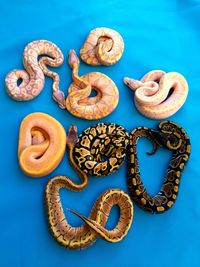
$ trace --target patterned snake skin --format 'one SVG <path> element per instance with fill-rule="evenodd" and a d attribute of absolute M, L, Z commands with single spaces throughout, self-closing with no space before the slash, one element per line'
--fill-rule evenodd
<path fill-rule="evenodd" d="M 168 121 L 162 121 L 158 126 L 158 131 L 152 130 L 145 127 L 139 127 L 132 131 L 130 137 L 130 141 L 128 151 L 128 187 L 130 194 L 133 199 L 140 207 L 149 212 L 154 213 L 160 213 L 166 211 L 173 206 L 177 197 L 182 172 L 189 158 L 191 148 L 190 144 L 190 140 L 184 129 L 178 125 L 172 122 Z M 136 147 L 138 141 L 140 137 L 145 137 L 152 141 L 154 146 L 154 150 L 151 154 L 155 153 L 158 147 L 163 146 L 172 151 L 173 153 L 172 159 L 170 160 L 169 167 L 162 186 L 159 193 L 156 196 L 152 197 L 147 191 L 141 180 Z"/>
<path fill-rule="evenodd" d="M 111 65 L 116 63 L 121 57 L 123 53 L 124 48 L 124 44 L 122 36 L 119 33 L 112 29 L 101 27 L 103 28 L 97 28 L 91 31 L 84 44 L 80 51 L 80 55 L 82 60 L 86 63 L 90 65 Z"/>
<path fill-rule="evenodd" d="M 140 113 L 147 117 L 154 119 L 164 119 L 170 117 L 180 109 L 186 100 L 188 93 L 188 85 L 186 79 L 180 74 L 176 72 L 172 72 L 166 73 L 160 70 L 154 70 L 147 73 L 140 81 L 128 78 L 124 78 L 125 84 L 129 87 L 135 92 L 134 99 L 136 107 Z"/>
<path fill-rule="evenodd" d="M 53 90 L 53 97 L 56 102 L 59 96 L 59 100 L 64 97 L 63 93 L 59 89 L 59 75 L 47 69 L 46 65 L 53 67 L 57 67 L 61 65 L 64 59 L 62 53 L 58 47 L 53 43 L 49 41 L 45 40 L 38 40 L 30 43 L 25 47 L 23 57 L 23 62 L 25 70 L 14 70 L 10 72 L 7 76 L 5 80 L 8 95 L 15 100 L 20 101 L 27 101 L 32 99 L 36 97 L 43 89 L 45 80 L 44 75 L 52 77 L 54 81 L 52 86 Z M 48 57 L 42 57 L 38 60 L 39 55 L 48 55 Z M 18 85 L 18 80 L 22 79 L 21 85 Z M 59 107 L 64 108 L 63 105 Z"/>
<path fill-rule="evenodd" d="M 64 213 L 60 199 L 59 190 L 64 187 L 68 189 L 68 182 L 66 182 L 66 177 L 55 177 L 49 181 L 46 188 L 46 192 L 45 197 L 49 223 L 50 229 L 55 239 L 61 244 L 66 247 L 73 249 L 81 249 L 87 247 L 95 242 L 98 237 L 101 237 L 110 242 L 118 242 L 125 237 L 131 225 L 133 217 L 133 207 L 132 202 L 130 198 L 126 193 L 121 190 L 117 189 L 110 189 L 105 191 L 96 201 L 94 205 L 88 218 L 72 210 L 69 210 L 81 218 L 84 222 L 86 223 L 79 227 L 73 227 L 68 223 Z M 113 230 L 107 230 L 105 226 L 109 216 L 111 208 L 115 205 L 119 206 L 120 212 L 120 217 L 118 222 L 116 226 Z"/>
<path fill-rule="evenodd" d="M 85 130 L 80 134 L 77 142 L 74 147 L 73 152 L 73 156 L 74 160 L 81 170 L 87 174 L 87 175 L 96 176 L 108 175 L 119 169 L 125 159 L 126 154 L 126 150 L 129 140 L 129 136 L 127 132 L 123 127 L 118 125 L 114 123 L 100 123 L 90 127 Z"/>
<path fill-rule="evenodd" d="M 66 105 L 66 109 L 72 114 L 77 117 L 89 120 L 96 120 L 104 117 L 108 115 L 113 112 L 117 105 L 119 100 L 119 93 L 117 88 L 114 82 L 107 76 L 99 72 L 94 72 L 88 73 L 80 77 L 78 74 L 78 70 L 80 62 L 74 50 L 69 50 L 69 58 L 68 62 L 72 69 L 72 74 L 73 82 L 70 86 L 68 90 L 68 95 L 66 99 L 66 103 L 62 103 Z M 92 97 L 91 95 L 92 89 L 96 91 L 97 95 Z"/>

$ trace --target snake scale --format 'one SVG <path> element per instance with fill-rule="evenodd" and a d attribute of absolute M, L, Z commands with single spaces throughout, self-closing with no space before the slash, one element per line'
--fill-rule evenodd
<path fill-rule="evenodd" d="M 79 191 L 85 188 L 88 183 L 88 175 L 95 175 L 99 176 L 109 174 L 117 170 L 122 164 L 125 158 L 126 150 L 129 140 L 129 136 L 124 128 L 113 123 L 100 123 L 94 126 L 87 128 L 78 138 L 76 126 L 71 126 L 67 135 L 59 122 L 47 114 L 38 112 L 30 114 L 24 118 L 20 126 L 18 152 L 19 162 L 22 169 L 26 174 L 36 178 L 48 174 L 55 169 L 63 157 L 66 144 L 69 151 L 68 156 L 71 163 L 81 179 L 82 183 L 77 183 L 66 176 L 57 176 L 53 178 L 48 182 L 45 193 L 45 201 L 47 209 L 48 219 L 51 232 L 57 241 L 68 248 L 77 249 L 85 248 L 95 242 L 99 236 L 110 242 L 117 242 L 123 239 L 126 235 L 131 225 L 133 217 L 133 205 L 129 196 L 121 190 L 117 189 L 110 189 L 101 194 L 94 205 L 88 218 L 72 210 L 71 211 L 82 219 L 86 223 L 79 227 L 73 227 L 68 223 L 64 213 L 60 199 L 59 190 L 65 188 L 75 191 Z M 116 204 L 120 210 L 120 216 L 117 224 L 115 228 L 109 231 L 105 228 L 111 209 Z"/>
<path fill-rule="evenodd" d="M 43 88 L 45 82 L 44 75 L 51 77 L 53 80 L 53 98 L 58 104 L 61 109 L 66 109 L 72 114 L 77 117 L 90 120 L 96 120 L 104 117 L 113 112 L 117 105 L 119 100 L 119 92 L 114 82 L 107 76 L 99 72 L 94 72 L 86 74 L 80 77 L 78 74 L 78 70 L 80 62 L 74 50 L 70 50 L 68 63 L 72 69 L 72 75 L 73 81 L 68 90 L 68 96 L 65 100 L 65 93 L 59 89 L 60 78 L 58 74 L 48 69 L 47 66 L 56 67 L 60 66 L 63 62 L 64 58 L 60 49 L 52 42 L 45 40 L 37 40 L 31 42 L 25 47 L 23 55 L 23 62 L 25 70 L 14 70 L 8 73 L 5 80 L 6 88 L 8 95 L 15 100 L 20 101 L 27 101 L 32 99 L 39 95 Z M 90 33 L 80 52 L 81 58 L 87 63 L 93 65 L 97 65 L 101 64 L 106 65 L 110 65 L 116 63 L 121 57 L 123 52 L 124 46 L 123 40 L 120 34 L 113 30 L 108 28 L 97 28 L 90 32 Z M 91 95 L 92 89 L 96 91 L 97 95 L 93 97 Z"/>
<path fill-rule="evenodd" d="M 64 155 L 66 147 L 66 134 L 65 130 L 59 122 L 55 119 L 47 114 L 39 112 L 35 112 L 30 114 L 24 118 L 20 125 L 18 147 L 18 156 L 19 164 L 24 173 L 30 176 L 35 177 L 40 177 L 48 174 L 52 172 L 58 165 L 62 159 Z"/>
<path fill-rule="evenodd" d="M 35 177 L 40 177 L 48 174 L 56 168 L 62 159 L 65 152 L 66 145 L 68 149 L 68 157 L 71 164 L 79 176 L 82 182 L 78 184 L 69 179 L 68 187 L 72 190 L 77 191 L 81 190 L 87 186 L 88 182 L 88 176 L 101 176 L 110 174 L 118 170 L 125 160 L 126 151 L 129 141 L 129 135 L 123 127 L 114 123 L 99 123 L 86 129 L 78 136 L 76 126 L 70 126 L 67 135 L 61 124 L 54 118 L 47 114 L 39 112 L 35 112 L 30 114 L 24 118 L 21 124 L 19 132 L 18 155 L 19 163 L 21 168 L 27 175 Z"/>
<path fill-rule="evenodd" d="M 128 78 L 124 78 L 125 84 L 129 87 L 135 92 L 134 99 L 136 107 L 140 113 L 147 117 L 154 119 L 164 119 L 169 117 L 176 113 L 180 109 L 184 103 L 187 97 L 188 91 L 188 85 L 186 79 L 180 74 L 176 72 L 171 72 L 167 73 L 163 71 L 159 70 L 154 70 L 147 73 L 140 81 Z"/>
<path fill-rule="evenodd" d="M 73 83 L 69 86 L 68 91 L 68 95 L 66 99 L 66 102 L 62 102 L 61 98 L 61 104 L 62 106 L 66 105 L 66 109 L 72 114 L 77 117 L 89 120 L 96 120 L 104 117 L 108 115 L 113 112 L 117 105 L 119 100 L 119 93 L 117 88 L 114 82 L 107 76 L 99 72 L 91 72 L 81 76 L 78 75 L 78 71 L 80 62 L 74 50 L 69 50 L 69 57 L 68 62 L 72 70 L 72 75 Z M 92 89 L 96 92 L 96 96 L 91 96 Z"/>
<path fill-rule="evenodd" d="M 181 174 L 189 158 L 191 147 L 189 138 L 185 130 L 175 123 L 168 121 L 162 121 L 158 126 L 158 130 L 154 130 L 144 127 L 139 127 L 132 131 L 130 135 L 130 140 L 128 150 L 128 187 L 130 194 L 132 198 L 140 207 L 149 212 L 154 213 L 160 213 L 166 211 L 174 205 L 179 189 Z M 152 141 L 154 148 L 153 152 L 148 154 L 154 154 L 159 146 L 165 147 L 173 152 L 167 171 L 163 184 L 160 190 L 156 195 L 152 197 L 148 192 L 144 185 L 140 176 L 139 164 L 138 163 L 137 150 L 136 146 L 138 141 L 140 137 L 145 137 Z"/>
<path fill-rule="evenodd" d="M 122 36 L 116 31 L 112 29 L 103 27 L 102 27 L 94 29 L 90 32 L 85 42 L 80 51 L 80 55 L 82 60 L 86 63 L 90 65 L 112 65 L 116 63 L 121 57 L 123 53 L 124 49 L 124 42 Z"/>
<path fill-rule="evenodd" d="M 97 199 L 92 208 L 90 215 L 86 217 L 72 210 L 69 210 L 74 213 L 78 216 L 86 223 L 79 227 L 73 227 L 68 223 L 64 213 L 60 199 L 59 190 L 64 187 L 68 188 L 68 181 L 66 181 L 66 177 L 55 177 L 48 182 L 45 193 L 45 199 L 47 210 L 50 229 L 55 239 L 61 244 L 66 247 L 73 249 L 81 249 L 87 247 L 95 242 L 98 237 L 101 237 L 107 241 L 112 242 L 117 242 L 121 240 L 127 233 L 131 225 L 133 217 L 133 207 L 132 202 L 130 198 L 126 193 L 121 190 L 117 189 L 111 189 L 107 190 Z M 105 227 L 111 208 L 115 205 L 119 206 L 120 211 L 120 215 L 119 220 L 115 228 L 111 230 L 107 230 Z"/>
<path fill-rule="evenodd" d="M 25 70 L 14 70 L 8 73 L 5 80 L 8 95 L 15 100 L 20 101 L 26 101 L 31 100 L 41 93 L 45 83 L 44 76 L 45 75 L 50 77 L 54 80 L 52 88 L 53 88 L 53 97 L 57 102 L 57 96 L 59 100 L 64 97 L 62 92 L 59 89 L 59 85 L 60 79 L 58 74 L 54 72 L 47 69 L 47 65 L 53 67 L 57 67 L 62 64 L 64 59 L 61 50 L 53 43 L 49 41 L 45 40 L 38 40 L 31 42 L 25 47 L 23 55 L 23 62 Z M 39 56 L 43 56 L 39 60 L 38 59 Z M 22 82 L 18 85 L 21 78 Z M 59 107 L 64 108 L 63 105 Z M 49 55 L 47 56 L 43 55 Z"/>

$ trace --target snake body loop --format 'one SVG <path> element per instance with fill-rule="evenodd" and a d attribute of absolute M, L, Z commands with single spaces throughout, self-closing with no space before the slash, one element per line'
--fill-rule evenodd
<path fill-rule="evenodd" d="M 167 118 L 171 116 L 179 110 L 184 103 L 187 97 L 188 91 L 188 85 L 186 79 L 180 74 L 176 72 L 172 72 L 166 73 L 163 71 L 158 70 L 154 70 L 147 73 L 140 81 L 128 78 L 124 79 L 125 84 L 135 91 L 134 99 L 136 107 L 140 113 L 147 117 L 154 119 L 163 119 Z M 170 96 L 170 90 L 173 90 L 171 94 Z"/>
<path fill-rule="evenodd" d="M 93 126 L 89 127 L 80 134 L 78 140 L 73 149 L 73 154 L 72 156 L 76 164 L 82 171 L 88 175 L 94 176 L 98 176 L 107 175 L 112 173 L 119 169 L 123 163 L 125 159 L 127 146 L 129 142 L 129 136 L 127 132 L 123 127 L 118 125 L 114 123 L 100 123 Z"/>
<path fill-rule="evenodd" d="M 48 174 L 52 172 L 58 165 L 62 159 L 65 152 L 66 144 L 66 134 L 64 129 L 60 123 L 52 117 L 44 113 L 37 112 L 27 115 L 23 120 L 21 124 L 19 133 L 18 152 L 18 157 L 20 166 L 23 171 L 28 175 L 34 177 L 40 177 Z"/>
<path fill-rule="evenodd" d="M 101 27 L 103 28 L 97 28 L 91 31 L 84 44 L 80 51 L 80 55 L 82 60 L 86 63 L 92 65 L 111 65 L 116 63 L 121 57 L 123 53 L 124 47 L 124 43 L 122 38 L 120 34 L 114 30 L 113 29 L 105 28 Z"/>
<path fill-rule="evenodd" d="M 65 99 L 64 94 L 59 89 L 59 75 L 54 72 L 50 71 L 46 66 L 57 67 L 62 64 L 64 59 L 61 50 L 53 43 L 49 41 L 45 40 L 38 40 L 30 43 L 25 47 L 23 55 L 23 62 L 25 70 L 14 70 L 9 73 L 6 77 L 5 81 L 8 95 L 15 100 L 20 101 L 27 101 L 32 99 L 36 97 L 42 90 L 44 86 L 45 80 L 44 75 L 51 77 L 53 80 L 53 97 L 56 101 Z M 20 85 L 18 85 L 19 78 L 23 80 Z M 37 58 L 41 55 L 44 56 L 39 59 Z M 61 108 L 65 108 L 65 106 L 60 105 Z M 42 55 L 47 55 L 47 57 Z"/>
<path fill-rule="evenodd" d="M 77 117 L 82 118 L 89 120 L 96 120 L 104 117 L 108 115 L 113 112 L 117 105 L 119 100 L 119 93 L 117 88 L 113 81 L 108 77 L 102 73 L 96 72 L 89 73 L 80 77 L 78 74 L 79 60 L 74 50 L 70 50 L 69 55 L 69 64 L 72 69 L 72 74 L 73 82 L 70 86 L 68 90 L 68 95 L 66 99 L 66 109 L 72 114 Z M 93 88 L 96 91 L 97 95 L 93 97 L 90 97 Z"/>
<path fill-rule="evenodd" d="M 149 129 L 145 127 L 139 127 L 132 131 L 130 135 L 130 140 L 128 150 L 128 187 L 132 198 L 140 207 L 149 212 L 154 213 L 160 213 L 166 211 L 174 205 L 179 189 L 181 175 L 187 162 L 189 158 L 191 148 L 190 144 L 190 140 L 184 129 L 178 125 L 172 122 L 168 121 L 163 121 L 158 125 L 158 129 L 157 131 Z M 162 186 L 159 192 L 155 196 L 151 196 L 146 189 L 144 185 L 140 176 L 140 172 L 139 168 L 136 145 L 140 137 L 145 137 L 152 141 L 154 146 L 153 152 L 148 154 L 154 154 L 159 146 L 163 146 L 172 151 L 173 154 L 169 164 L 165 178 Z"/>
<path fill-rule="evenodd" d="M 96 241 L 97 237 L 101 237 L 110 242 L 117 242 L 121 240 L 127 233 L 131 225 L 133 216 L 133 207 L 132 202 L 129 196 L 124 192 L 118 189 L 111 189 L 106 191 L 97 199 L 92 208 L 90 215 L 86 217 L 72 210 L 69 210 L 81 218 L 84 222 L 83 226 L 78 227 L 74 227 L 69 224 L 65 216 L 60 199 L 59 190 L 62 188 L 68 188 L 68 182 L 66 182 L 67 177 L 55 177 L 48 182 L 45 193 L 45 197 L 49 223 L 50 229 L 55 239 L 61 244 L 66 247 L 73 249 L 81 249 L 87 247 Z M 120 217 L 117 226 L 112 230 L 107 230 L 105 227 L 111 209 L 114 205 L 118 205 L 120 209 Z"/>

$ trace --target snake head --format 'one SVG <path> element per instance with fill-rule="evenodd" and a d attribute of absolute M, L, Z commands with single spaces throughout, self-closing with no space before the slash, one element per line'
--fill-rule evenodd
<path fill-rule="evenodd" d="M 64 92 L 61 91 L 61 90 L 57 90 L 53 92 L 53 98 L 58 104 L 61 109 L 65 109 L 66 108 L 65 103 L 65 97 Z"/>
<path fill-rule="evenodd" d="M 71 49 L 70 51 L 69 49 L 68 59 L 68 63 L 72 69 L 76 66 L 79 66 L 80 62 L 75 51 L 76 50 Z"/>
<path fill-rule="evenodd" d="M 134 91 L 143 85 L 143 83 L 141 81 L 133 79 L 126 77 L 124 79 L 124 83 L 132 90 Z"/>
<path fill-rule="evenodd" d="M 179 149 L 182 143 L 182 139 L 177 136 L 171 132 L 167 133 L 163 133 L 162 131 L 151 130 L 151 133 L 153 137 L 157 143 L 158 145 L 163 146 L 173 151 Z"/>
<path fill-rule="evenodd" d="M 67 145 L 68 147 L 72 146 L 71 147 L 75 145 L 77 142 L 78 141 L 77 128 L 75 125 L 71 125 L 69 128 L 67 136 Z"/>

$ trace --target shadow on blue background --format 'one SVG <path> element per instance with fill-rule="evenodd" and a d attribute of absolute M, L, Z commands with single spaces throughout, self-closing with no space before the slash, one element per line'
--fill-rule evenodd
<path fill-rule="evenodd" d="M 1 72 L 0 108 L 1 114 L 1 141 L 0 204 L 1 218 L 0 223 L 1 235 L 0 239 L 1 245 L 0 267 L 65 266 L 93 266 L 97 267 L 128 266 L 142 267 L 151 266 L 200 266 L 200 193 L 199 168 L 200 162 L 198 140 L 199 134 L 198 129 L 200 121 L 199 98 L 199 87 L 200 83 L 199 68 L 200 34 L 199 30 L 200 16 L 200 1 L 184 0 L 175 1 L 171 0 L 149 1 L 145 0 L 127 1 L 60 1 L 0 1 L 0 8 L 1 40 L 0 44 Z M 157 122 L 144 117 L 137 112 L 133 104 L 133 94 L 123 83 L 123 77 L 128 76 L 139 79 L 147 72 L 153 69 L 162 69 L 166 71 L 176 71 L 182 73 L 188 81 L 190 90 L 186 104 L 170 119 L 183 126 L 190 136 L 192 144 L 192 155 L 183 175 L 178 198 L 174 207 L 164 214 L 152 216 L 135 206 L 135 215 L 131 229 L 122 242 L 111 244 L 100 239 L 92 246 L 82 251 L 74 251 L 66 249 L 58 244 L 52 237 L 47 227 L 46 216 L 43 199 L 45 186 L 50 178 L 59 174 L 65 174 L 77 180 L 77 176 L 70 166 L 66 155 L 59 166 L 52 174 L 40 179 L 32 179 L 25 176 L 18 166 L 17 156 L 18 131 L 21 120 L 28 114 L 35 111 L 45 112 L 53 116 L 62 123 L 66 130 L 72 124 L 77 124 L 79 132 L 96 122 L 86 121 L 75 118 L 66 111 L 60 110 L 51 98 L 51 79 L 47 78 L 43 92 L 34 100 L 26 103 L 15 102 L 8 97 L 5 91 L 4 80 L 6 74 L 11 70 L 17 68 L 22 68 L 22 55 L 24 47 L 32 40 L 45 39 L 55 42 L 59 46 L 66 58 L 69 49 L 74 48 L 78 53 L 90 30 L 101 26 L 110 27 L 120 32 L 125 42 L 125 50 L 122 58 L 116 65 L 109 67 L 92 67 L 81 63 L 80 74 L 95 71 L 100 71 L 106 74 L 114 80 L 120 91 L 120 100 L 117 108 L 110 116 L 100 121 L 115 122 L 124 126 L 129 132 L 137 126 L 155 127 Z M 117 187 L 126 190 L 126 163 L 120 170 L 114 174 L 107 177 L 97 178 L 90 177 L 88 188 L 79 193 L 62 190 L 61 195 L 64 208 L 68 207 L 74 209 L 87 216 L 94 202 L 101 192 L 108 188 Z M 142 177 L 149 191 L 153 194 L 159 190 L 168 162 L 170 154 L 165 150 L 161 148 L 155 156 L 147 157 L 145 152 L 151 150 L 151 144 L 146 140 L 140 140 L 138 147 Z M 66 92 L 71 80 L 71 71 L 66 61 L 57 71 L 61 79 L 60 88 Z M 66 215 L 71 223 L 78 226 L 82 223 L 78 218 L 66 211 Z M 109 221 L 109 227 L 113 227 L 117 219 L 117 209 L 113 209 Z"/>

